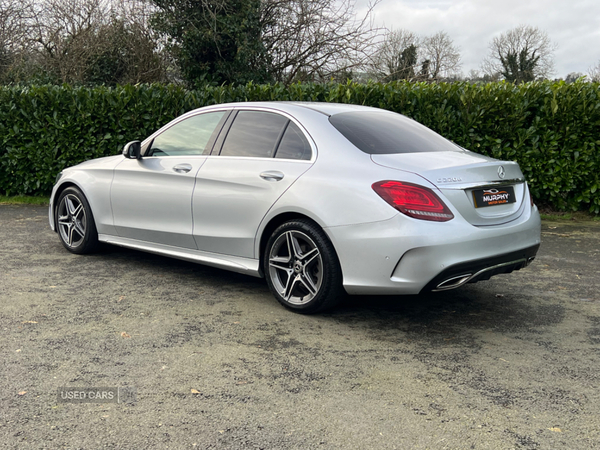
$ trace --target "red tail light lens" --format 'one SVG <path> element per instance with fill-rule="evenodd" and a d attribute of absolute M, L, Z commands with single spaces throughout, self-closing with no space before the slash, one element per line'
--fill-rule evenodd
<path fill-rule="evenodd" d="M 414 218 L 426 220 L 442 222 L 452 220 L 454 216 L 447 206 L 441 200 L 431 189 L 415 184 L 403 182 L 386 180 L 374 183 L 372 187 L 374 191 L 393 207 L 404 214 Z"/>

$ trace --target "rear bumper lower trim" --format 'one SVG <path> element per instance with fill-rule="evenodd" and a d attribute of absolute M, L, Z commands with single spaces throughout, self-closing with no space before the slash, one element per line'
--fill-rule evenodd
<path fill-rule="evenodd" d="M 521 250 L 489 258 L 470 261 L 463 263 L 457 264 L 448 268 L 439 274 L 424 287 L 421 292 L 438 292 L 457 288 L 469 282 L 472 283 L 483 280 L 487 280 L 492 276 L 503 273 L 509 273 L 515 270 L 519 270 L 529 265 L 535 257 L 539 248 L 539 244 Z"/>

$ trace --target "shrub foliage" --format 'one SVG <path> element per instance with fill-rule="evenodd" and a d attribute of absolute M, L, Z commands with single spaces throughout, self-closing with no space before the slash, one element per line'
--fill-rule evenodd
<path fill-rule="evenodd" d="M 420 122 L 467 149 L 500 159 L 517 161 L 527 178 L 535 200 L 561 210 L 587 210 L 600 215 L 600 84 L 579 82 L 570 84 L 544 81 L 515 85 L 503 82 L 478 85 L 466 83 L 446 83 L 434 84 L 399 82 L 384 84 L 373 83 L 317 84 L 274 85 L 210 86 L 193 92 L 177 86 L 153 85 L 85 88 L 66 86 L 0 87 L 0 193 L 9 195 L 46 193 L 51 190 L 56 174 L 65 167 L 89 159 L 118 153 L 126 142 L 145 137 L 181 113 L 206 105 L 238 101 L 318 101 L 362 104 L 399 112 Z"/>

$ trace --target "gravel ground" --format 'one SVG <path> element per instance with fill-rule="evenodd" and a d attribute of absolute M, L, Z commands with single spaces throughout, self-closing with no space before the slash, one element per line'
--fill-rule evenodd
<path fill-rule="evenodd" d="M 542 248 L 535 262 L 525 270 L 445 293 L 411 297 L 352 297 L 333 312 L 314 316 L 300 316 L 281 308 L 271 296 L 263 280 L 115 247 L 103 247 L 97 255 L 78 256 L 68 253 L 48 226 L 45 207 L 0 206 L 0 339 L 3 367 L 0 379 L 0 445 L 4 448 L 63 448 L 348 449 L 600 449 L 599 375 L 600 371 L 600 226 L 592 224 L 544 223 Z M 59 403 L 59 387 L 99 387 L 134 388 L 137 394 L 135 403 Z"/>

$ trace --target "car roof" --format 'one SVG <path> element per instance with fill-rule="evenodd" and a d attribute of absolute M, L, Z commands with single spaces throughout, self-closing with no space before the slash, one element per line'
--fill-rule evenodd
<path fill-rule="evenodd" d="M 346 112 L 361 111 L 384 111 L 380 109 L 359 105 L 337 103 L 315 102 L 303 102 L 283 101 L 279 102 L 269 101 L 264 102 L 241 102 L 213 105 L 213 107 L 230 107 L 234 108 L 247 107 L 255 107 L 272 108 L 291 113 L 299 107 L 319 112 L 328 116 Z"/>
<path fill-rule="evenodd" d="M 348 104 L 337 103 L 315 102 L 289 102 L 292 104 L 308 108 L 325 114 L 329 116 L 340 113 L 356 111 L 376 110 L 376 108 L 369 107 L 360 105 Z"/>

